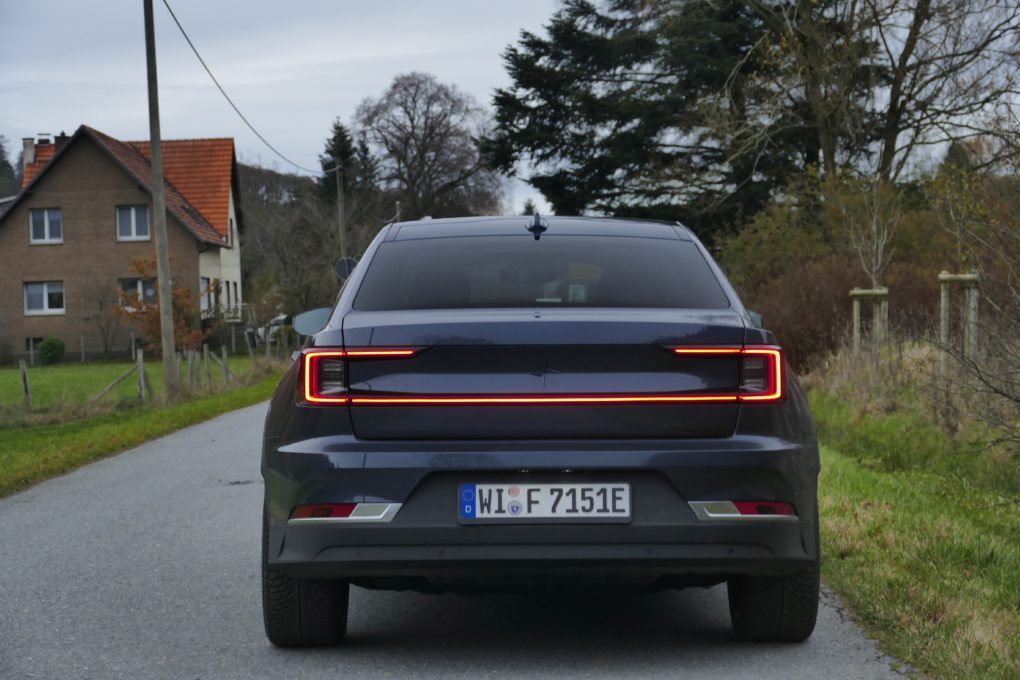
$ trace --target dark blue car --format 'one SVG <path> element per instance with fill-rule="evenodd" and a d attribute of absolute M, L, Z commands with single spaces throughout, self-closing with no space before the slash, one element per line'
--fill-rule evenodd
<path fill-rule="evenodd" d="M 815 429 L 804 395 L 774 338 L 743 305 L 702 244 L 683 226 L 615 219 L 495 217 L 399 222 L 381 230 L 340 292 L 335 307 L 300 315 L 294 326 L 310 337 L 273 397 L 265 428 L 262 470 L 264 477 L 263 599 L 267 636 L 281 646 L 337 644 L 345 634 L 349 586 L 446 592 L 569 586 L 653 589 L 726 584 L 736 634 L 752 640 L 800 641 L 814 629 L 819 591 L 819 550 L 816 490 L 819 461 Z"/>

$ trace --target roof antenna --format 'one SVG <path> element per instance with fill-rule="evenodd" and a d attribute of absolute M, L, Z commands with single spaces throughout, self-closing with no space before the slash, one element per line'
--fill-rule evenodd
<path fill-rule="evenodd" d="M 533 214 L 533 218 L 530 224 L 526 227 L 528 231 L 532 233 L 536 241 L 540 239 L 541 234 L 548 229 L 548 223 L 542 219 L 537 209 Z"/>

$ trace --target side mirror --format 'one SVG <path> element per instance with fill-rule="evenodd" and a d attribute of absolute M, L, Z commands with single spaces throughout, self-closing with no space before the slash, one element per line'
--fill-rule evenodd
<path fill-rule="evenodd" d="M 331 308 L 323 307 L 304 312 L 293 317 L 292 326 L 296 332 L 303 336 L 308 336 L 312 335 L 323 328 L 328 320 L 332 311 Z"/>
<path fill-rule="evenodd" d="M 750 318 L 752 323 L 755 328 L 764 329 L 765 327 L 764 320 L 763 316 L 759 313 L 751 310 L 746 310 L 748 315 Z"/>

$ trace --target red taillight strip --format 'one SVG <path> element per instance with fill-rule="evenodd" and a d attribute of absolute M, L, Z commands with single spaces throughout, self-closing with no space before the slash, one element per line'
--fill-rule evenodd
<path fill-rule="evenodd" d="M 345 351 L 345 355 L 352 358 L 391 357 L 409 357 L 415 355 L 418 350 L 410 349 L 392 349 L 388 350 L 349 350 Z"/>
<path fill-rule="evenodd" d="M 723 355 L 737 355 L 742 353 L 742 348 L 738 347 L 670 347 L 671 351 L 675 354 L 682 355 L 704 356 Z"/>
<path fill-rule="evenodd" d="M 396 397 L 370 396 L 351 396 L 348 401 L 353 405 L 463 405 L 532 404 L 618 404 L 641 403 L 701 403 L 734 402 L 738 401 L 738 396 L 729 394 L 679 395 L 644 394 L 635 395 L 610 395 L 588 396 L 570 395 L 548 396 L 437 396 Z"/>

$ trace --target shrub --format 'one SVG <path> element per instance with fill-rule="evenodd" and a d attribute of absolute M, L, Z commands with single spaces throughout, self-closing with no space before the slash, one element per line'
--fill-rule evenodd
<path fill-rule="evenodd" d="M 65 353 L 65 343 L 59 338 L 52 336 L 48 336 L 39 345 L 39 353 L 42 364 L 47 365 L 53 364 L 62 361 Z"/>

